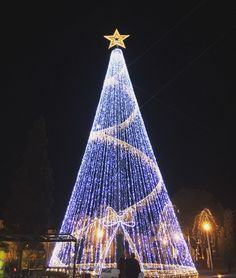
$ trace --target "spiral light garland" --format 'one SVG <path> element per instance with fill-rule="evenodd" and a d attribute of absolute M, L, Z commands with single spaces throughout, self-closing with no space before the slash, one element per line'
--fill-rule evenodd
<path fill-rule="evenodd" d="M 64 267 L 72 264 L 71 253 L 75 252 L 77 273 L 87 272 L 99 276 L 104 268 L 115 268 L 117 259 L 117 234 L 122 234 L 125 242 L 126 252 L 134 252 L 146 277 L 188 277 L 197 277 L 197 273 L 171 203 L 145 128 L 121 49 L 117 48 L 112 51 L 103 87 L 92 128 L 75 184 L 61 228 L 60 233 L 70 233 L 78 239 L 78 247 L 76 251 L 67 243 L 56 243 L 50 262 L 50 267 Z"/>

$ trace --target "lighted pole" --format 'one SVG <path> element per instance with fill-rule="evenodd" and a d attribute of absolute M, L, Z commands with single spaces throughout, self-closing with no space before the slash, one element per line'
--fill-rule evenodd
<path fill-rule="evenodd" d="M 212 256 L 210 243 L 209 236 L 209 231 L 211 230 L 211 226 L 209 222 L 204 222 L 203 224 L 203 228 L 206 233 L 207 241 L 208 249 L 209 257 L 210 265 L 210 269 L 213 270 L 213 265 Z"/>

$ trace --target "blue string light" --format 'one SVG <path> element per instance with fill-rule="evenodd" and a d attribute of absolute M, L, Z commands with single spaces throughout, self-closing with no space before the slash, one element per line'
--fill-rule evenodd
<path fill-rule="evenodd" d="M 122 233 L 128 245 L 128 252 L 134 252 L 146 277 L 184 275 L 180 277 L 197 277 L 197 273 L 170 200 L 146 131 L 121 49 L 117 48 L 112 51 L 102 91 L 91 131 L 82 161 L 60 232 L 74 235 L 78 241 L 78 249 L 76 255 L 76 265 L 78 272 L 88 272 L 99 275 L 103 268 L 116 268 L 116 233 Z M 72 247 L 67 243 L 56 243 L 50 262 L 50 267 L 60 267 L 67 266 L 72 263 L 71 254 Z"/>

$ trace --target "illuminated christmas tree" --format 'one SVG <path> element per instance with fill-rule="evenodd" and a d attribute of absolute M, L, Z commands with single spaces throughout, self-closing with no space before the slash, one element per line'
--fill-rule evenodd
<path fill-rule="evenodd" d="M 127 254 L 133 252 L 136 256 L 146 277 L 172 277 L 180 275 L 184 275 L 180 277 L 197 277 L 197 272 L 193 263 L 170 200 L 146 131 L 121 49 L 117 47 L 111 52 L 110 59 L 94 121 L 79 171 L 60 232 L 73 235 L 77 238 L 77 250 L 72 250 L 75 254 L 76 268 L 79 273 L 84 272 L 99 275 L 104 268 L 116 268 L 118 245 L 123 242 L 123 249 Z M 70 243 L 56 243 L 50 262 L 50 267 L 62 267 L 71 264 L 71 247 Z M 104 36 L 111 41 L 109 48 L 113 46 L 125 47 L 123 40 L 129 35 L 120 35 L 117 29 L 112 36 Z"/>

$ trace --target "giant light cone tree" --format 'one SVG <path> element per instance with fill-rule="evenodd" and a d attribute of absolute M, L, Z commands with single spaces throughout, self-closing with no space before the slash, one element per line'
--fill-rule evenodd
<path fill-rule="evenodd" d="M 71 253 L 75 253 L 76 270 L 80 273 L 87 272 L 99 276 L 104 268 L 116 268 L 118 247 L 123 244 L 123 249 L 126 254 L 133 252 L 138 260 L 145 277 L 193 277 L 197 277 L 197 273 L 181 230 L 150 143 L 140 111 L 121 49 L 116 47 L 111 53 L 108 67 L 92 128 L 67 210 L 59 233 L 74 235 L 77 239 L 77 247 L 75 251 L 69 243 L 56 243 L 50 262 L 50 267 L 65 267 L 72 263 Z M 124 46 L 123 40 L 129 35 L 121 35 L 117 29 L 112 36 L 105 36 L 110 42 L 110 46 Z"/>

